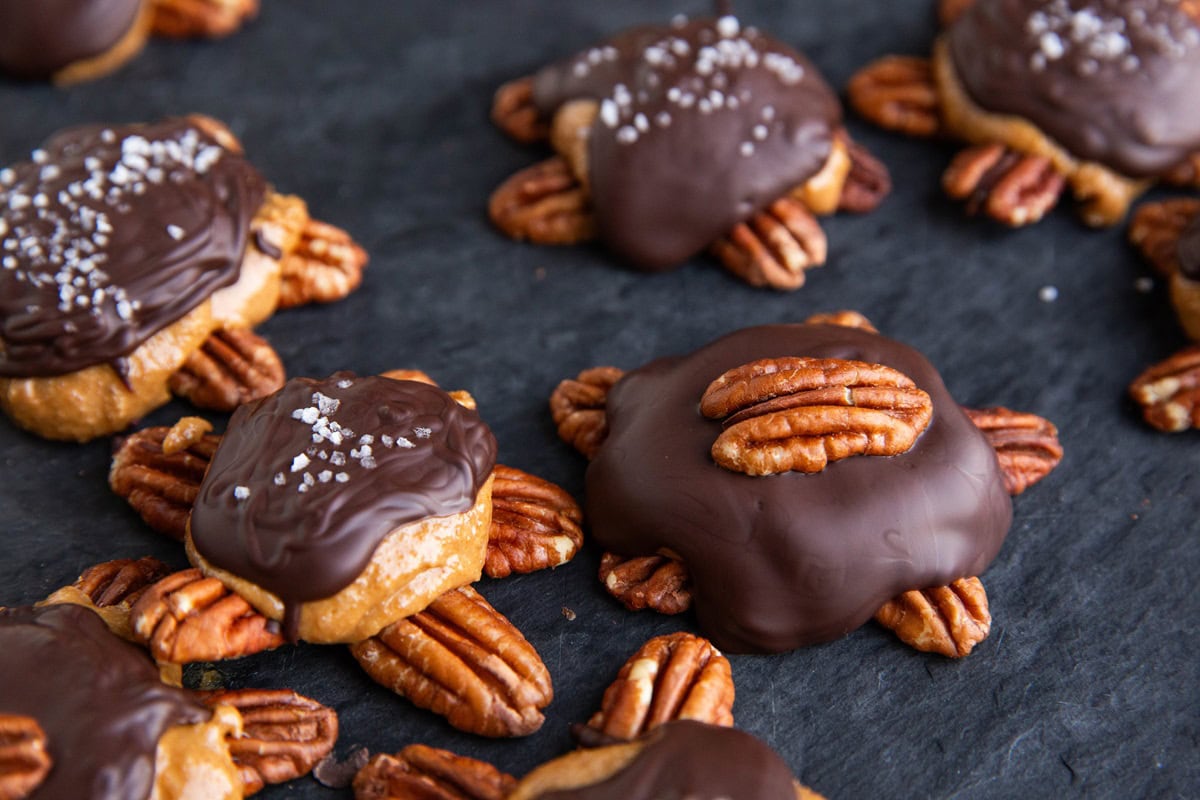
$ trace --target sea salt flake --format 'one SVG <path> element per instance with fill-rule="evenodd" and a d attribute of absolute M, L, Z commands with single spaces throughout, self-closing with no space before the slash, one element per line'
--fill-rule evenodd
<path fill-rule="evenodd" d="M 248 487 L 239 485 L 233 489 L 233 495 L 236 500 L 241 501 L 247 499 L 250 495 L 250 491 Z"/>
<path fill-rule="evenodd" d="M 310 459 L 304 454 L 300 454 L 295 456 L 291 464 L 290 471 L 294 473 L 304 469 L 309 465 Z"/>
<path fill-rule="evenodd" d="M 348 482 L 349 478 L 349 474 L 345 472 L 338 472 L 334 477 L 337 483 L 344 483 Z"/>

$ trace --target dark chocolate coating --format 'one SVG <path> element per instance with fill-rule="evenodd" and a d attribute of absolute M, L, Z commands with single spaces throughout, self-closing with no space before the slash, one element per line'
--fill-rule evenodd
<path fill-rule="evenodd" d="M 0 0 L 0 69 L 20 78 L 45 79 L 72 63 L 99 55 L 115 45 L 137 20 L 143 0 Z"/>
<path fill-rule="evenodd" d="M 820 170 L 830 154 L 833 132 L 840 123 L 840 104 L 813 64 L 792 49 L 753 29 L 741 29 L 734 17 L 632 29 L 574 57 L 542 69 L 534 78 L 534 102 L 546 116 L 571 99 L 590 98 L 602 103 L 589 138 L 589 181 L 600 236 L 610 248 L 643 270 L 673 268 Z"/>
<path fill-rule="evenodd" d="M 886 601 L 907 590 L 943 585 L 959 577 L 979 575 L 997 554 L 1011 522 L 1011 507 L 993 450 L 947 392 L 937 372 L 919 353 L 900 343 L 861 330 L 827 325 L 777 325 L 744 329 L 724 337 L 687 356 L 661 359 L 626 374 L 607 396 L 608 436 L 586 472 L 586 512 L 595 540 L 607 550 L 628 555 L 651 554 L 665 547 L 681 556 L 693 579 L 693 603 L 701 629 L 719 648 L 736 652 L 778 652 L 839 637 L 860 626 Z M 933 421 L 908 452 L 894 457 L 854 456 L 831 464 L 818 474 L 786 473 L 757 478 L 719 467 L 709 453 L 722 425 L 699 414 L 698 403 L 708 384 L 726 370 L 759 359 L 783 356 L 851 359 L 891 366 L 908 376 L 933 399 Z"/>
<path fill-rule="evenodd" d="M 1129 177 L 1155 177 L 1200 149 L 1200 25 L 1174 3 L 1161 0 L 977 0 L 949 30 L 948 41 L 956 73 L 973 99 L 985 110 L 1024 117 L 1079 158 L 1100 162 Z"/>
<path fill-rule="evenodd" d="M 664 798 L 683 798 L 696 800 L 796 800 L 792 771 L 779 755 L 757 738 L 740 730 L 681 719 L 657 727 L 642 737 L 643 747 L 625 768 L 604 780 L 589 786 L 540 794 L 539 800 L 660 800 Z"/>
<path fill-rule="evenodd" d="M 186 691 L 162 683 L 157 669 L 145 652 L 113 635 L 95 613 L 81 606 L 61 604 L 37 608 L 23 607 L 0 610 L 0 711 L 33 717 L 44 730 L 53 765 L 42 785 L 31 795 L 32 800 L 140 800 L 149 796 L 153 786 L 156 746 L 162 734 L 171 727 L 199 723 L 211 717 L 210 712 Z"/>
<path fill-rule="evenodd" d="M 261 175 L 242 157 L 223 148 L 183 118 L 119 126 L 90 125 L 68 129 L 54 135 L 29 159 L 0 172 L 0 376 L 25 377 L 60 375 L 128 355 L 153 334 L 186 314 L 218 288 L 236 282 L 252 221 L 267 190 Z"/>
<path fill-rule="evenodd" d="M 340 372 L 324 380 L 296 378 L 268 398 L 241 406 L 233 416 L 205 476 L 190 520 L 193 546 L 208 562 L 274 592 L 291 609 L 301 602 L 327 598 L 351 583 L 365 568 L 380 541 L 394 528 L 432 516 L 446 516 L 468 511 L 495 466 L 496 438 L 475 411 L 462 407 L 441 389 L 427 384 Z"/>
<path fill-rule="evenodd" d="M 1200 214 L 1197 214 L 1190 224 L 1185 228 L 1180 237 L 1178 248 L 1178 256 L 1181 274 L 1192 280 L 1200 281 Z"/>

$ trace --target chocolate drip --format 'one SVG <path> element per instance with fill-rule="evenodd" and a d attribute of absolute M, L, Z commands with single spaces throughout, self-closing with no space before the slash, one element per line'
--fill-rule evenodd
<path fill-rule="evenodd" d="M 1196 101 L 1200 79 L 1200 24 L 1174 3 L 1157 0 L 977 0 L 948 33 L 949 47 L 956 73 L 973 99 L 986 110 L 1025 117 L 1078 158 L 1097 161 L 1131 177 L 1155 177 L 1200 148 L 1200 104 Z"/>
<path fill-rule="evenodd" d="M 351 583 L 362 572 L 380 541 L 394 528 L 432 516 L 446 516 L 470 510 L 494 466 L 497 442 L 476 412 L 462 407 L 441 389 L 427 384 L 339 372 L 324 380 L 296 378 L 266 399 L 240 407 L 234 414 L 202 484 L 191 519 L 191 537 L 196 550 L 212 564 L 259 585 L 281 598 L 291 613 L 298 603 L 329 597 Z"/>
<path fill-rule="evenodd" d="M 632 761 L 617 773 L 593 785 L 573 789 L 548 792 L 537 796 L 542 800 L 655 800 L 662 798 L 686 798 L 690 800 L 719 800 L 724 797 L 739 800 L 795 800 L 794 778 L 788 765 L 771 748 L 750 734 L 734 729 L 690 721 L 674 721 L 656 728 L 641 738 L 644 744 Z"/>
<path fill-rule="evenodd" d="M 820 171 L 831 151 L 833 132 L 840 122 L 840 106 L 814 65 L 797 52 L 751 28 L 742 29 L 735 17 L 634 28 L 582 53 L 541 70 L 534 79 L 534 101 L 543 115 L 550 116 L 567 101 L 588 97 L 601 105 L 589 136 L 589 181 L 600 235 L 613 250 L 645 270 L 669 269 L 697 253 L 739 223 Z"/>
<path fill-rule="evenodd" d="M 0 0 L 0 69 L 15 76 L 30 79 L 45 79 L 72 63 L 99 55 L 115 45 L 129 30 L 137 19 L 143 0 Z"/>
<path fill-rule="evenodd" d="M 113 635 L 94 612 L 76 605 L 53 605 L 40 608 L 23 607 L 0 610 L 0 711 L 34 717 L 45 731 L 53 767 L 33 797 L 42 800 L 139 800 L 150 796 L 155 772 L 155 752 L 160 736 L 170 727 L 203 722 L 211 713 L 185 691 L 161 683 L 157 668 L 144 652 Z"/>
<path fill-rule="evenodd" d="M 864 331 L 826 325 L 779 325 L 744 329 L 684 357 L 661 359 L 626 375 L 607 395 L 608 436 L 586 474 L 586 511 L 595 540 L 608 551 L 640 556 L 667 548 L 681 556 L 693 579 L 693 599 L 700 626 L 719 648 L 737 652 L 777 652 L 839 637 L 860 626 L 886 601 L 906 590 L 942 584 L 982 572 L 998 552 L 1011 522 L 1011 508 L 993 450 L 947 392 L 937 372 L 919 353 L 897 342 Z M 702 417 L 697 404 L 709 382 L 728 369 L 759 359 L 795 355 L 859 360 L 893 367 L 913 379 L 933 399 L 934 419 L 910 451 L 894 457 L 852 457 L 833 463 L 817 474 L 790 473 L 755 478 L 715 465 L 709 453 L 722 423 Z"/>
<path fill-rule="evenodd" d="M 142 125 L 77 127 L 55 134 L 32 158 L 0 172 L 0 375 L 10 377 L 55 376 L 125 357 L 156 332 L 177 320 L 217 290 L 237 280 L 252 218 L 260 207 L 267 188 L 258 172 L 240 156 L 225 150 L 183 118 Z"/>
<path fill-rule="evenodd" d="M 1181 273 L 1190 280 L 1200 281 L 1200 214 L 1198 214 L 1184 230 L 1181 235 L 1178 248 L 1178 255 Z"/>

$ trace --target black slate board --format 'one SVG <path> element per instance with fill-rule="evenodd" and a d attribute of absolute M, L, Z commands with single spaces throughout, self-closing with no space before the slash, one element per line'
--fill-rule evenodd
<path fill-rule="evenodd" d="M 261 19 L 234 38 L 219 43 L 156 43 L 114 77 L 68 90 L 0 82 L 0 162 L 15 162 L 57 127 L 100 120 L 129 121 L 200 110 L 228 121 L 255 162 L 280 189 L 307 197 L 314 215 L 351 230 L 374 256 L 362 290 L 339 304 L 283 312 L 261 327 L 294 375 L 414 367 L 473 393 L 501 442 L 500 460 L 581 492 L 584 460 L 557 440 L 545 403 L 557 380 L 599 363 L 631 368 L 655 356 L 688 351 L 725 332 L 754 323 L 800 320 L 817 311 L 856 307 L 884 332 L 924 350 L 964 405 L 1000 404 L 1045 415 L 1059 425 L 1067 455 L 1057 472 L 1015 501 L 1015 522 L 999 558 L 984 575 L 995 619 L 992 636 L 960 664 L 914 652 L 871 624 L 838 642 L 773 657 L 733 656 L 737 723 L 777 747 L 804 782 L 830 797 L 1186 797 L 1200 793 L 1200 656 L 1195 641 L 1200 613 L 1197 433 L 1166 436 L 1145 428 L 1123 393 L 1133 375 L 1183 344 L 1162 287 L 1134 289 L 1146 271 L 1117 230 L 1093 232 L 1079 225 L 1068 203 L 1035 228 L 1014 233 L 964 218 L 936 188 L 953 146 L 890 136 L 850 118 L 850 130 L 891 166 L 897 189 L 878 213 L 827 220 L 831 257 L 799 293 L 777 294 L 744 287 L 703 257 L 666 276 L 645 276 L 622 269 L 597 249 L 523 247 L 494 233 L 484 215 L 486 196 L 504 177 L 542 155 L 508 142 L 486 119 L 495 86 L 630 24 L 708 10 L 700 0 L 549 0 L 267 1 Z M 459 733 L 368 680 L 342 647 L 300 646 L 213 667 L 228 687 L 289 685 L 336 708 L 341 717 L 340 755 L 357 745 L 388 753 L 418 740 L 490 760 L 516 775 L 571 747 L 567 724 L 587 719 L 623 660 L 650 636 L 689 627 L 690 619 L 628 613 L 607 598 L 594 578 L 599 555 L 591 547 L 559 570 L 481 584 L 481 591 L 523 630 L 551 668 L 557 695 L 541 732 L 519 741 L 490 741 Z M 33 603 L 98 560 L 152 554 L 183 567 L 179 547 L 149 532 L 105 484 L 110 445 L 46 443 L 0 422 L 1 603 Z M 739 2 L 741 17 L 806 51 L 838 87 L 865 61 L 890 52 L 924 53 L 935 27 L 927 0 Z M 348 798 L 307 778 L 261 797 Z M 188 409 L 175 403 L 145 421 L 168 424 Z M 1053 303 L 1038 298 L 1048 285 L 1059 290 Z"/>

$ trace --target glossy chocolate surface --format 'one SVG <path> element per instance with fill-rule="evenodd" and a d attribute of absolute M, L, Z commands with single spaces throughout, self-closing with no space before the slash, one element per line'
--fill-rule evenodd
<path fill-rule="evenodd" d="M 742 329 L 687 356 L 661 359 L 626 374 L 607 396 L 609 434 L 587 472 L 586 514 L 595 539 L 606 549 L 628 555 L 647 554 L 666 548 L 682 556 L 693 579 L 693 604 L 702 630 L 720 648 L 734 652 L 781 651 L 842 636 L 865 622 L 884 602 L 906 590 L 946 584 L 955 578 L 980 574 L 998 552 L 1011 522 L 1011 508 L 992 448 L 949 395 L 936 371 L 920 354 L 903 344 L 859 330 L 826 325 L 778 325 Z M 891 366 L 909 377 L 932 398 L 935 416 L 911 450 L 894 457 L 855 456 L 833 463 L 817 474 L 789 473 L 754 478 L 715 465 L 709 451 L 722 423 L 702 417 L 697 406 L 706 386 L 725 370 L 759 359 L 794 355 L 861 360 Z"/>
<path fill-rule="evenodd" d="M 21 78 L 43 79 L 72 63 L 99 55 L 113 46 L 126 34 L 137 19 L 143 0 L 0 0 L 0 70 Z"/>
<path fill-rule="evenodd" d="M 119 126 L 90 125 L 67 129 L 51 137 L 31 158 L 0 171 L 0 377 L 56 376 L 125 357 L 153 334 L 183 316 L 218 288 L 236 281 L 253 216 L 259 209 L 267 187 L 259 173 L 242 157 L 223 148 L 184 119 Z"/>
<path fill-rule="evenodd" d="M 323 380 L 296 378 L 266 399 L 242 406 L 234 414 L 202 484 L 191 519 L 191 537 L 198 552 L 211 563 L 278 595 L 290 609 L 297 603 L 329 597 L 351 583 L 362 572 L 380 541 L 394 528 L 432 516 L 446 516 L 470 510 L 495 464 L 496 438 L 476 412 L 462 407 L 441 389 L 428 384 L 341 372 Z"/>
<path fill-rule="evenodd" d="M 1025 117 L 1077 157 L 1102 163 L 1129 177 L 1149 177 L 1159 174 L 1200 149 L 1200 102 L 1196 102 L 1200 78 L 1200 24 L 1181 10 L 1178 3 L 1161 0 L 979 0 L 949 29 L 948 40 L 956 72 L 973 99 L 986 110 Z"/>
<path fill-rule="evenodd" d="M 1181 235 L 1178 247 L 1178 255 L 1181 273 L 1190 279 L 1200 281 L 1200 214 L 1198 214 L 1184 230 Z"/>
<path fill-rule="evenodd" d="M 601 236 L 609 247 L 642 269 L 668 269 L 697 253 L 736 225 L 817 173 L 829 156 L 834 128 L 840 123 L 840 106 L 812 62 L 785 45 L 752 28 L 742 28 L 734 16 L 631 29 L 569 59 L 543 69 L 535 76 L 534 99 L 541 112 L 548 116 L 569 99 L 590 98 L 600 102 L 600 111 L 589 135 L 589 176 L 592 199 Z"/>
<path fill-rule="evenodd" d="M 78 605 L 54 605 L 40 608 L 22 607 L 0 610 L 0 711 L 34 717 L 45 732 L 53 767 L 32 798 L 39 800 L 139 800 L 150 796 L 155 772 L 155 753 L 159 737 L 170 727 L 208 720 L 210 712 L 187 692 L 161 683 L 157 668 L 143 651 L 113 635 L 95 613 Z"/>

